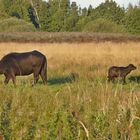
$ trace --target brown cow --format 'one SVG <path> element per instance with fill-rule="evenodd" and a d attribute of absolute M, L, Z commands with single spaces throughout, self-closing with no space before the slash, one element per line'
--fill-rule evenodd
<path fill-rule="evenodd" d="M 115 78 L 120 77 L 122 77 L 123 81 L 123 83 L 126 83 L 125 79 L 126 77 L 131 71 L 136 69 L 136 67 L 132 64 L 127 65 L 129 66 L 123 67 L 113 66 L 109 68 L 108 73 L 108 79 L 109 83 L 110 81 L 114 82 L 115 80 Z"/>
<path fill-rule="evenodd" d="M 0 74 L 4 74 L 5 75 L 5 79 L 4 83 L 7 84 L 8 84 L 9 80 L 12 79 L 14 85 L 16 85 L 16 76 L 20 76 L 29 75 L 33 73 L 34 77 L 34 84 L 36 84 L 39 78 L 39 74 L 40 75 L 45 85 L 47 82 L 47 61 L 45 55 L 44 55 L 38 51 L 35 50 L 35 51 L 20 53 L 11 53 L 4 56 L 0 61 Z"/>

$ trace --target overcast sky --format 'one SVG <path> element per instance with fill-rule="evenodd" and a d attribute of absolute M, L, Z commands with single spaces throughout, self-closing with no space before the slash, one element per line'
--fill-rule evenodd
<path fill-rule="evenodd" d="M 98 6 L 100 3 L 106 1 L 104 0 L 70 0 L 73 1 L 77 2 L 77 4 L 81 6 L 82 8 L 85 7 L 89 7 L 87 6 L 92 5 L 94 7 Z M 127 7 L 129 3 L 133 4 L 134 5 L 138 5 L 138 4 L 140 0 L 113 0 L 115 1 L 121 6 Z"/>
<path fill-rule="evenodd" d="M 84 7 L 88 7 L 90 5 L 94 6 L 92 7 L 97 7 L 101 2 L 105 2 L 105 0 L 69 0 L 72 2 L 73 1 L 77 2 L 77 4 L 81 6 L 83 8 Z M 127 7 L 129 3 L 133 4 L 134 5 L 138 5 L 138 4 L 140 0 L 113 0 L 115 1 L 121 6 Z M 47 1 L 49 0 L 45 0 Z"/>

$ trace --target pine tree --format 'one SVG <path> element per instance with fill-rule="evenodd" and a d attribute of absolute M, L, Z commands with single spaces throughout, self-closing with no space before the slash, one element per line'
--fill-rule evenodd
<path fill-rule="evenodd" d="M 66 31 L 66 26 L 68 14 L 69 13 L 70 1 L 68 0 L 49 0 L 50 10 L 51 16 L 50 14 L 50 19 L 49 30 L 52 31 Z"/>
<path fill-rule="evenodd" d="M 76 24 L 76 30 L 78 31 L 82 31 L 85 25 L 91 20 L 89 14 L 89 12 L 87 8 L 83 8 L 81 11 L 81 16 L 80 14 L 79 19 L 77 23 Z"/>
<path fill-rule="evenodd" d="M 94 20 L 98 18 L 102 18 L 107 19 L 114 22 L 118 24 L 121 24 L 121 20 L 122 20 L 125 14 L 125 12 L 124 8 L 119 7 L 115 1 L 111 0 L 106 0 L 105 2 L 100 4 L 97 8 L 93 9 L 91 15 L 92 19 Z"/>
<path fill-rule="evenodd" d="M 50 14 L 50 20 L 49 27 L 49 31 L 60 31 L 60 27 L 58 23 L 59 23 L 59 17 L 60 19 L 59 14 L 60 4 L 60 0 L 49 0 L 49 2 L 48 2 L 50 6 L 50 10 L 49 8 Z"/>
<path fill-rule="evenodd" d="M 77 2 L 72 2 L 70 9 L 69 14 L 67 21 L 67 31 L 76 31 L 76 25 L 79 19 L 78 11 L 78 7 L 76 3 Z"/>
<path fill-rule="evenodd" d="M 29 5 L 28 1 L 18 0 L 14 0 L 11 5 L 10 8 L 9 12 L 10 16 L 14 17 L 12 16 L 19 18 L 19 19 L 23 19 L 27 21 L 30 21 L 28 10 Z"/>
<path fill-rule="evenodd" d="M 0 3 L 0 9 L 1 13 L 5 13 L 3 14 L 8 15 L 4 18 L 9 17 L 16 17 L 20 19 L 25 19 L 23 20 L 29 21 L 29 17 L 28 10 L 29 2 L 26 0 L 25 1 L 21 0 L 1 0 Z"/>

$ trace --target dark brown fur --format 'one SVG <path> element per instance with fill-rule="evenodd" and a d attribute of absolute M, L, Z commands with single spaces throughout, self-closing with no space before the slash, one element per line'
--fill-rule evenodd
<path fill-rule="evenodd" d="M 16 76 L 29 75 L 33 73 L 34 77 L 34 84 L 36 84 L 39 78 L 39 74 L 40 75 L 44 83 L 47 83 L 47 61 L 45 55 L 37 51 L 30 51 L 32 52 L 16 53 L 11 53 L 6 55 L 1 59 L 0 64 L 0 74 L 4 74 L 5 75 L 5 79 L 4 83 L 7 84 L 8 84 L 9 80 L 12 79 L 14 85 L 16 85 Z"/>
<path fill-rule="evenodd" d="M 126 83 L 125 79 L 128 74 L 133 70 L 137 69 L 136 68 L 133 64 L 129 64 L 129 65 L 125 67 L 121 67 L 113 66 L 109 68 L 108 73 L 108 79 L 109 83 L 110 81 L 114 82 L 115 80 L 115 78 L 120 77 L 123 79 L 123 83 Z"/>

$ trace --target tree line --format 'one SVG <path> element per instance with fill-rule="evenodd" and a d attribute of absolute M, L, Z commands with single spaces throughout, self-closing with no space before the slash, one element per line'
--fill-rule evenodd
<path fill-rule="evenodd" d="M 46 1 L 42 0 L 0 0 L 0 23 L 6 19 L 13 17 L 19 19 L 21 19 L 32 24 L 38 31 L 59 32 L 66 32 L 64 31 L 73 32 L 77 31 L 79 32 L 83 32 L 81 31 L 88 32 L 120 32 L 118 33 L 128 32 L 134 34 L 140 34 L 140 4 L 136 6 L 136 5 L 129 4 L 127 8 L 121 7 L 114 1 L 112 0 L 107 0 L 95 8 L 94 9 L 91 5 L 87 8 L 82 8 L 78 6 L 76 2 L 70 2 L 70 0 L 50 0 Z"/>

